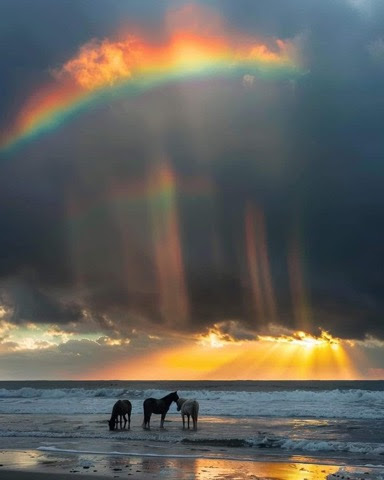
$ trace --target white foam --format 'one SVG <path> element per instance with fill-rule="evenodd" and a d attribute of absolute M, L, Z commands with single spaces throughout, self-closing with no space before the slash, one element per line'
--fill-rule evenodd
<path fill-rule="evenodd" d="M 340 452 L 347 453 L 370 454 L 379 455 L 384 452 L 384 444 L 372 443 L 348 442 L 326 441 L 317 441 L 305 439 L 284 439 L 279 442 L 280 448 L 291 451 L 320 452 Z"/>
<path fill-rule="evenodd" d="M 237 443 L 238 446 L 288 451 L 295 452 L 328 453 L 368 455 L 375 456 L 384 454 L 384 443 L 328 441 L 303 438 L 299 439 L 295 437 L 283 437 L 272 435 L 259 434 L 248 438 L 241 437 L 231 438 L 219 436 L 213 437 L 202 436 L 187 438 L 189 446 L 196 445 L 213 445 L 211 444 L 223 445 Z M 19 438 L 70 439 L 87 440 L 91 439 L 96 440 L 100 439 L 126 441 L 131 440 L 149 442 L 172 443 L 182 443 L 184 439 L 184 435 L 179 430 L 172 432 L 142 432 L 138 430 L 134 432 L 130 431 L 116 433 L 107 431 L 103 432 L 71 432 L 13 431 L 9 430 L 7 431 L 0 431 L 0 437 Z M 54 447 L 41 447 L 41 449 L 56 448 Z M 106 452 L 100 452 L 102 455 Z"/>
<path fill-rule="evenodd" d="M 107 456 L 127 456 L 154 457 L 177 458 L 202 458 L 198 455 L 184 454 L 164 454 L 150 453 L 130 452 L 108 451 L 82 450 L 63 449 L 55 447 L 38 447 L 37 450 L 57 453 L 78 454 L 106 455 Z"/>
<path fill-rule="evenodd" d="M 188 398 L 196 398 L 200 404 L 200 415 L 244 417 L 272 417 L 297 418 L 301 417 L 339 419 L 384 419 L 384 391 L 344 390 L 318 391 L 307 391 L 297 390 L 293 391 L 253 392 L 196 390 L 178 394 Z M 60 389 L 46 389 L 23 388 L 19 389 L 0 389 L 0 413 L 45 414 L 53 414 L 57 413 L 70 415 L 83 414 L 110 414 L 112 403 L 118 398 L 126 398 L 131 400 L 133 405 L 133 412 L 142 412 L 142 403 L 145 398 L 152 397 L 160 398 L 169 392 L 161 390 L 129 390 L 117 388 L 84 389 L 80 388 Z"/>
<path fill-rule="evenodd" d="M 83 454 L 93 455 L 114 456 L 144 457 L 159 458 L 179 458 L 192 459 L 227 460 L 244 462 L 245 461 L 253 461 L 255 460 L 244 457 L 209 455 L 183 454 L 177 454 L 173 453 L 165 454 L 153 453 L 135 452 L 129 451 L 125 452 L 115 451 L 80 450 L 64 449 L 54 447 L 50 447 L 40 447 L 36 450 L 53 453 L 72 454 L 76 455 Z"/>

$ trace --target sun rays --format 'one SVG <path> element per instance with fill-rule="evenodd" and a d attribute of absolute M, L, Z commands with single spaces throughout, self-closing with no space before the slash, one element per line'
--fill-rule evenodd
<path fill-rule="evenodd" d="M 252 340 L 235 340 L 227 334 L 221 334 L 219 330 L 212 329 L 204 335 L 197 335 L 193 342 L 180 339 L 181 346 L 166 348 L 160 351 L 137 357 L 114 372 L 123 379 L 165 379 L 224 380 L 228 379 L 241 380 L 275 380 L 279 379 L 294 380 L 360 379 L 361 375 L 354 358 L 359 356 L 359 365 L 364 355 L 361 349 L 347 341 L 332 337 L 328 332 L 323 332 L 317 337 L 301 331 L 295 332 L 291 335 L 271 336 L 260 336 Z M 105 375 L 111 375 L 106 370 Z"/>

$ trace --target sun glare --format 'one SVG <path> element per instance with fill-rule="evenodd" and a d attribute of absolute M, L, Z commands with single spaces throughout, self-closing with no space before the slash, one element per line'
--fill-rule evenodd
<path fill-rule="evenodd" d="M 151 355 L 140 356 L 130 360 L 129 365 L 123 365 L 120 371 L 113 371 L 124 379 L 160 379 L 251 380 L 326 380 L 330 379 L 347 380 L 358 379 L 362 376 L 356 366 L 362 363 L 361 350 L 349 342 L 333 337 L 330 333 L 323 331 L 317 337 L 303 331 L 297 331 L 290 335 L 272 336 L 261 336 L 246 340 L 237 340 L 227 333 L 221 332 L 219 328 L 213 327 L 205 334 L 196 336 L 182 346 L 166 348 Z M 106 369 L 104 373 L 108 378 L 111 373 Z"/>
<path fill-rule="evenodd" d="M 211 331 L 206 335 L 204 335 L 200 337 L 199 342 L 200 345 L 215 348 L 222 348 L 225 344 L 226 342 L 221 339 L 219 335 L 213 331 Z"/>
<path fill-rule="evenodd" d="M 290 336 L 284 335 L 276 337 L 270 336 L 258 336 L 258 340 L 266 342 L 287 343 L 289 344 L 306 347 L 308 348 L 322 346 L 330 346 L 328 345 L 336 346 L 340 345 L 340 339 L 333 337 L 327 332 L 321 329 L 321 335 L 317 337 L 307 333 L 300 331 L 295 332 Z"/>

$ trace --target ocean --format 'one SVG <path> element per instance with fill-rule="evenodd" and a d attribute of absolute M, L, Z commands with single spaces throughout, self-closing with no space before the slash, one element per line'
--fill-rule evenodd
<path fill-rule="evenodd" d="M 47 455 L 93 455 L 134 456 L 140 454 L 148 457 L 183 458 L 241 459 L 245 461 L 291 461 L 376 467 L 376 478 L 384 478 L 384 381 L 140 381 L 18 381 L 14 382 L 0 382 L 0 450 L 12 449 L 44 452 L 46 460 Z M 151 420 L 151 431 L 141 429 L 143 417 L 143 400 L 148 397 L 162 397 L 175 389 L 181 397 L 197 399 L 200 405 L 198 431 L 183 430 L 180 416 L 173 403 L 167 415 L 164 430 L 160 430 L 160 416 L 154 415 Z M 131 430 L 109 431 L 107 422 L 116 399 L 129 399 L 133 404 Z"/>

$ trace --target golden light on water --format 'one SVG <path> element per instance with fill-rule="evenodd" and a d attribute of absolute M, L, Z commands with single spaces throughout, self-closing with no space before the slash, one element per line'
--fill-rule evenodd
<path fill-rule="evenodd" d="M 203 459 L 197 459 L 194 463 L 195 475 L 204 480 L 214 480 L 215 478 L 235 478 L 239 480 L 244 480 L 250 478 L 283 478 L 286 480 L 314 480 L 327 477 L 340 471 L 338 466 L 334 466 L 310 464 L 304 464 L 275 462 L 239 462 L 236 466 L 236 476 L 234 477 L 234 466 L 233 462 L 227 460 Z"/>

